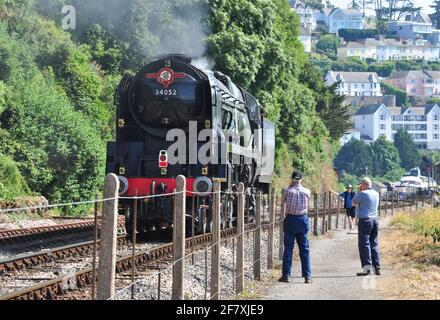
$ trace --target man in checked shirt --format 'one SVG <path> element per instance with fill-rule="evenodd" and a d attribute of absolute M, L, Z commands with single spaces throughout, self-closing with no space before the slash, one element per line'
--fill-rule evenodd
<path fill-rule="evenodd" d="M 310 260 L 308 233 L 310 229 L 309 220 L 307 214 L 310 195 L 310 190 L 303 187 L 301 184 L 303 176 L 300 172 L 296 171 L 292 174 L 292 182 L 289 188 L 285 189 L 283 195 L 282 200 L 285 204 L 284 237 L 284 251 L 283 260 L 282 277 L 278 280 L 281 282 L 289 282 L 289 276 L 291 275 L 292 259 L 295 238 L 298 244 L 301 262 L 302 276 L 305 280 L 305 283 L 312 283 Z"/>

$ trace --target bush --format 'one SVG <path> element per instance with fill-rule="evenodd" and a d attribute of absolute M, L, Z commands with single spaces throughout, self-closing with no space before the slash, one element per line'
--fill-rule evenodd
<path fill-rule="evenodd" d="M 12 200 L 18 197 L 23 196 L 28 194 L 29 190 L 16 164 L 13 159 L 8 156 L 0 155 L 0 200 Z"/>
<path fill-rule="evenodd" d="M 406 92 L 394 86 L 384 82 L 382 82 L 382 88 L 383 88 L 386 95 L 395 95 L 396 97 L 396 104 L 399 106 L 405 106 L 409 104 L 409 98 Z"/>
<path fill-rule="evenodd" d="M 376 29 L 365 29 L 361 30 L 355 29 L 340 29 L 338 32 L 340 37 L 341 37 L 347 42 L 354 42 L 362 39 L 371 38 L 375 38 L 378 34 L 378 30 Z"/>
<path fill-rule="evenodd" d="M 94 199 L 102 183 L 105 149 L 104 144 L 95 125 L 86 116 L 76 111 L 51 69 L 40 71 L 33 60 L 32 51 L 22 42 L 2 32 L 0 36 L 0 47 L 9 47 L 14 54 L 11 58 L 11 78 L 8 84 L 9 89 L 8 98 L 0 116 L 0 125 L 4 129 L 0 134 L 0 152 L 6 153 L 12 156 L 31 190 L 48 198 L 52 203 L 67 202 Z M 72 213 L 79 212 L 85 208 L 75 208 L 68 211 Z"/>

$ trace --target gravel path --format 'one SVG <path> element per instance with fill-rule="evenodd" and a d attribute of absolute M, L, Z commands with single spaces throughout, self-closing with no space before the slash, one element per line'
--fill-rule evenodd
<path fill-rule="evenodd" d="M 304 279 L 299 277 L 300 273 L 300 264 L 296 256 L 293 265 L 293 278 L 290 279 L 290 283 L 275 283 L 268 291 L 267 296 L 263 299 L 282 300 L 370 300 L 378 300 L 383 299 L 381 292 L 376 288 L 375 283 L 378 278 L 374 276 L 364 277 L 357 277 L 355 273 L 361 271 L 359 256 L 357 246 L 357 232 L 348 233 L 343 230 L 333 230 L 330 234 L 330 238 L 323 238 L 313 239 L 311 245 L 311 259 L 313 280 L 313 284 L 305 284 Z M 387 217 L 380 221 L 381 232 L 384 232 L 390 223 L 391 217 Z M 382 268 L 382 277 L 388 277 L 391 273 L 391 268 L 385 264 Z M 295 246 L 295 254 L 297 250 L 297 246 Z"/>

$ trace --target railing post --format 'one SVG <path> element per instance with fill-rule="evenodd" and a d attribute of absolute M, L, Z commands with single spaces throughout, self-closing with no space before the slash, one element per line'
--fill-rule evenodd
<path fill-rule="evenodd" d="M 313 232 L 314 236 L 319 236 L 318 224 L 319 212 L 319 207 L 318 203 L 319 199 L 318 200 L 318 195 L 315 191 L 314 196 L 314 212 L 315 210 L 313 225 Z"/>
<path fill-rule="evenodd" d="M 184 281 L 185 263 L 184 259 L 185 255 L 185 219 L 186 197 L 185 190 L 186 192 L 186 181 L 185 176 L 179 175 L 176 180 L 176 193 L 174 196 L 174 211 L 173 244 L 173 258 L 174 262 L 173 269 L 172 298 L 172 300 L 184 300 Z"/>
<path fill-rule="evenodd" d="M 394 215 L 394 207 L 395 195 L 393 191 L 391 194 L 391 215 Z"/>
<path fill-rule="evenodd" d="M 212 233 L 211 266 L 211 300 L 220 300 L 220 218 L 221 196 L 221 187 L 219 181 L 215 180 L 213 188 L 213 195 L 214 199 L 213 204 L 212 228 Z"/>
<path fill-rule="evenodd" d="M 383 196 L 381 191 L 379 191 L 379 201 L 378 212 L 378 216 L 380 217 L 382 213 L 382 198 Z"/>
<path fill-rule="evenodd" d="M 237 250 L 236 255 L 237 253 L 236 260 L 236 294 L 240 294 L 244 289 L 244 267 L 243 263 L 244 257 L 244 212 L 245 208 L 244 187 L 244 183 L 239 183 L 237 188 L 238 196 L 237 229 Z"/>
<path fill-rule="evenodd" d="M 279 235 L 279 260 L 281 260 L 283 259 L 284 251 L 284 229 L 285 209 L 285 203 L 283 200 L 283 194 L 281 197 L 281 209 L 280 216 Z M 283 189 L 282 194 L 284 191 Z"/>
<path fill-rule="evenodd" d="M 104 201 L 102 218 L 101 235 L 99 261 L 99 267 L 97 293 L 97 300 L 107 300 L 114 296 L 115 290 L 116 253 L 117 243 L 117 217 L 119 181 L 118 177 L 114 174 L 109 174 L 105 177 L 104 186 L 104 199 L 112 199 Z"/>
<path fill-rule="evenodd" d="M 328 191 L 328 230 L 331 230 L 332 228 L 332 195 L 331 191 Z"/>
<path fill-rule="evenodd" d="M 276 206 L 276 202 L 275 191 L 273 187 L 271 190 L 270 205 L 269 226 L 268 235 L 268 247 L 267 254 L 268 252 L 267 263 L 267 267 L 269 270 L 273 269 L 273 260 L 274 238 L 274 230 L 275 222 Z"/>
<path fill-rule="evenodd" d="M 261 280 L 261 205 L 262 195 L 260 191 L 257 194 L 256 217 L 255 221 L 256 227 L 254 235 L 254 264 L 253 262 L 254 278 L 256 280 Z"/>
<path fill-rule="evenodd" d="M 323 236 L 326 232 L 326 203 L 327 205 L 326 196 L 326 192 L 324 192 L 322 196 L 323 198 L 323 207 L 322 224 L 321 228 L 322 230 L 322 231 Z"/>
<path fill-rule="evenodd" d="M 336 229 L 339 229 L 339 223 L 341 207 L 341 199 L 339 195 L 337 197 L 337 208 L 336 225 Z"/>

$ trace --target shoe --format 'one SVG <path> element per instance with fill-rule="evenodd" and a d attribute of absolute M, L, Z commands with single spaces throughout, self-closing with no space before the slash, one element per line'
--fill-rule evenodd
<path fill-rule="evenodd" d="M 288 277 L 282 276 L 278 281 L 278 282 L 289 283 L 289 281 Z"/>
<path fill-rule="evenodd" d="M 372 274 L 370 269 L 368 269 L 368 270 L 360 272 L 357 273 L 357 276 L 367 276 Z"/>
<path fill-rule="evenodd" d="M 305 283 L 313 283 L 312 278 L 305 278 Z"/>
<path fill-rule="evenodd" d="M 376 275 L 380 276 L 381 274 L 380 268 L 375 268 L 375 275 Z"/>

